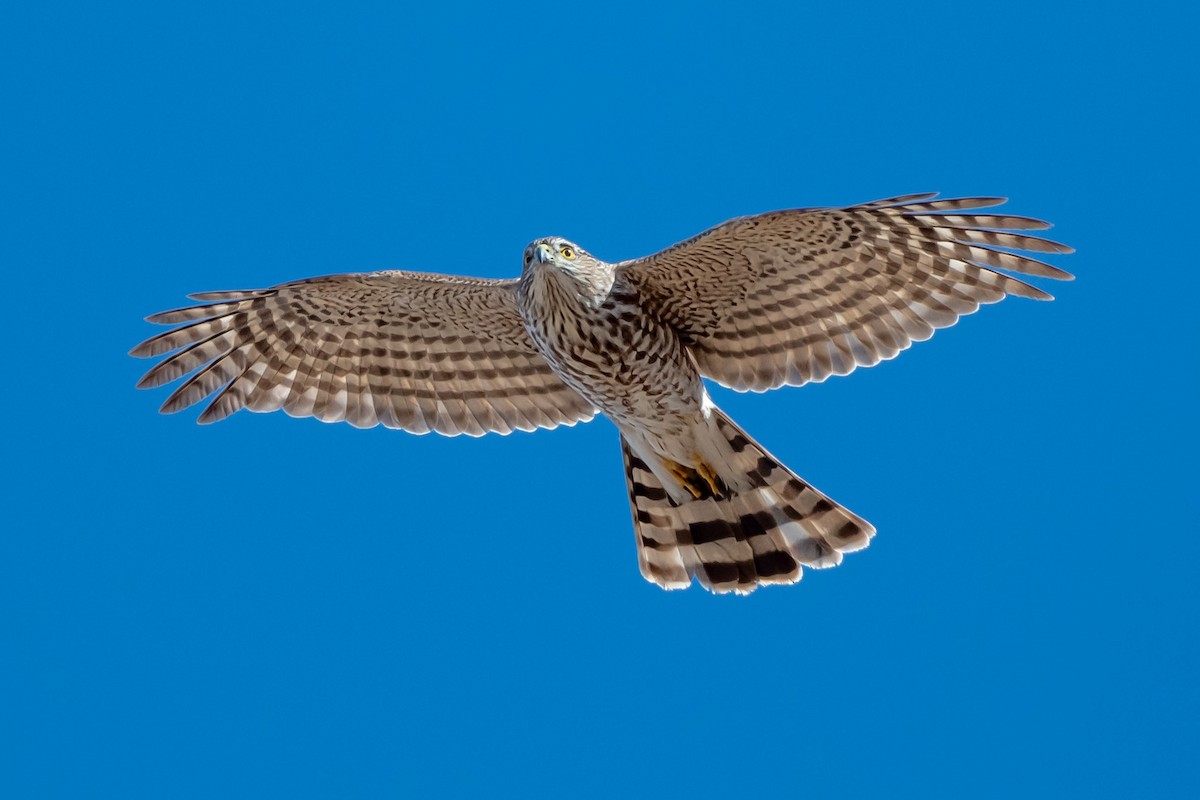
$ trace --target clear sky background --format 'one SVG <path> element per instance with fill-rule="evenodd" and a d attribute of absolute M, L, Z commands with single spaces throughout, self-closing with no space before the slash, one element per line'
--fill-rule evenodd
<path fill-rule="evenodd" d="M 1197 797 L 1198 789 L 1197 410 L 1195 24 L 1184 4 L 818 4 L 483 8 L 466 4 L 35 3 L 8 6 L 1 31 L 0 224 L 7 347 L 0 587 L 0 796 L 17 797 L 584 795 L 887 797 Z M 639 577 L 615 430 L 607 421 L 530 436 L 446 439 L 245 413 L 213 427 L 155 413 L 167 393 L 133 390 L 146 364 L 125 353 L 154 330 L 141 317 L 183 303 L 186 292 L 259 286 L 331 272 L 408 268 L 497 277 L 516 275 L 528 240 L 560 233 L 611 261 L 648 253 L 732 216 L 791 206 L 836 205 L 925 190 L 1011 196 L 1011 212 L 1047 218 L 1078 254 L 1052 260 L 1078 274 L 1051 305 L 1011 298 L 878 367 L 820 385 L 750 396 L 715 390 L 716 400 L 787 464 L 878 526 L 876 542 L 838 568 L 744 598 L 659 590 Z"/>

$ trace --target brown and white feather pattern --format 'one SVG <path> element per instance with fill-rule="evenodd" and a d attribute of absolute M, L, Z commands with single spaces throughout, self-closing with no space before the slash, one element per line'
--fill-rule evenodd
<path fill-rule="evenodd" d="M 1050 227 L 1038 220 L 981 210 L 1003 202 L 995 198 L 939 199 L 924 193 L 841 208 L 780 211 L 732 220 L 652 256 L 612 265 L 555 236 L 529 245 L 521 281 L 482 280 L 400 271 L 327 276 L 264 289 L 192 295 L 204 304 L 153 315 L 149 321 L 176 327 L 134 347 L 133 356 L 164 357 L 138 384 L 148 388 L 183 379 L 161 410 L 172 413 L 212 396 L 199 421 L 214 422 L 241 408 L 427 432 L 476 435 L 572 424 L 604 411 L 620 429 L 642 574 L 669 589 L 695 580 L 714 591 L 746 593 L 761 584 L 796 582 L 803 567 L 830 567 L 869 543 L 875 529 L 789 471 L 710 403 L 701 375 L 735 389 L 757 391 L 821 380 L 893 357 L 916 341 L 1009 294 L 1045 300 L 1050 295 L 1004 272 L 1058 279 L 1071 275 L 1018 252 L 1069 253 L 1071 248 L 1025 233 Z"/>
<path fill-rule="evenodd" d="M 672 500 L 645 462 L 621 439 L 641 573 L 646 579 L 669 589 L 686 588 L 694 578 L 711 591 L 748 593 L 760 585 L 794 583 L 802 578 L 802 566 L 821 568 L 839 565 L 844 554 L 865 548 L 876 532 L 872 525 L 829 498 L 787 469 L 720 411 L 713 411 L 717 427 L 730 444 L 748 489 L 721 496 L 678 503 Z"/>
<path fill-rule="evenodd" d="M 1069 246 L 1012 231 L 1048 229 L 1048 223 L 1024 217 L 975 212 L 1004 202 L 999 198 L 934 199 L 933 193 L 888 199 L 846 208 L 789 210 L 732 220 L 652 256 L 619 264 L 619 271 L 640 290 L 644 304 L 678 331 L 705 376 L 733 389 L 758 391 L 819 381 L 888 359 L 961 317 L 1011 294 L 1038 299 L 1051 299 L 1048 293 L 996 270 L 1056 279 L 1071 279 L 1067 272 L 1010 250 L 1069 254 Z"/>
<path fill-rule="evenodd" d="M 469 434 L 547 428 L 591 419 L 596 409 L 562 382 L 531 344 L 515 305 L 515 281 L 495 281 L 396 271 L 318 277 L 260 290 L 200 293 L 190 297 L 213 303 L 154 314 L 150 322 L 179 326 L 137 345 L 131 355 L 149 357 L 171 354 L 142 377 L 140 388 L 159 386 L 194 372 L 163 404 L 163 412 L 176 412 L 214 395 L 199 421 L 214 422 L 243 407 L 256 411 L 284 410 L 294 416 L 314 416 L 324 421 L 346 421 L 361 428 L 380 424 L 416 433 Z"/>

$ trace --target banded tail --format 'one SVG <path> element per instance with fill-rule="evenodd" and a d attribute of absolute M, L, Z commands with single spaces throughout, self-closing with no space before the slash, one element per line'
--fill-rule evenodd
<path fill-rule="evenodd" d="M 721 434 L 731 453 L 715 478 L 716 491 L 694 499 L 674 500 L 640 455 L 621 437 L 641 572 L 645 578 L 667 589 L 686 588 L 694 578 L 714 593 L 748 593 L 763 584 L 791 584 L 802 578 L 802 566 L 821 568 L 840 564 L 844 553 L 865 549 L 876 530 L 869 523 L 816 490 L 772 457 L 720 410 L 712 409 L 715 430 Z"/>

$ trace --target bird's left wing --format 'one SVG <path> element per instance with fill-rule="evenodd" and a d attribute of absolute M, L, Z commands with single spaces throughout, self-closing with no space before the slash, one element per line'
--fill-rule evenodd
<path fill-rule="evenodd" d="M 215 394 L 198 421 L 215 422 L 244 407 L 257 411 L 285 410 L 288 414 L 367 427 L 379 424 L 416 433 L 469 434 L 548 428 L 590 419 L 596 413 L 592 405 L 563 383 L 536 350 L 525 331 L 515 301 L 515 281 L 484 280 L 412 272 L 386 271 L 373 273 L 334 275 L 287 283 L 268 289 L 194 294 L 189 297 L 207 304 L 153 314 L 148 321 L 179 326 L 139 344 L 130 354 L 141 358 L 171 354 L 140 379 L 139 388 L 156 387 L 193 373 L 163 404 L 163 413 L 174 413 Z"/>
<path fill-rule="evenodd" d="M 734 389 L 757 391 L 820 380 L 886 359 L 984 305 L 1012 294 L 1046 300 L 1051 295 L 997 270 L 1056 279 L 1070 279 L 1069 273 L 1011 250 L 1070 253 L 1070 247 L 1015 231 L 1048 229 L 1048 223 L 1023 217 L 974 211 L 1003 203 L 999 198 L 936 199 L 933 193 L 892 198 L 844 208 L 786 210 L 732 220 L 652 256 L 619 264 L 618 271 L 639 290 L 644 307 L 675 328 L 694 354 L 702 374 Z"/>

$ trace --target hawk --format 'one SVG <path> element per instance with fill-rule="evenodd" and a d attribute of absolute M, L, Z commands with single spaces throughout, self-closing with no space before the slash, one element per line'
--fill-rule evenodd
<path fill-rule="evenodd" d="M 714 592 L 748 593 L 760 585 L 795 583 L 806 567 L 830 567 L 869 543 L 876 530 L 864 519 L 823 494 L 782 464 L 713 404 L 703 379 L 743 392 L 822 381 L 887 359 L 983 305 L 1013 295 L 1048 301 L 1051 295 L 1002 271 L 1061 280 L 1072 275 L 1015 251 L 1070 253 L 1072 248 L 1023 232 L 1051 227 L 1040 220 L 991 212 L 1004 198 L 940 199 L 928 192 L 838 208 L 793 209 L 733 219 L 648 257 L 608 264 L 563 237 L 540 238 L 526 247 L 520 279 L 490 280 L 401 271 L 330 275 L 260 289 L 193 294 L 196 305 L 151 315 L 147 321 L 175 327 L 136 346 L 130 355 L 164 358 L 141 378 L 139 388 L 157 387 L 189 375 L 160 409 L 174 413 L 212 396 L 198 422 L 215 422 L 242 408 L 425 433 L 480 435 L 576 424 L 602 413 L 615 423 L 620 435 L 640 568 L 644 578 L 670 590 L 696 582 Z"/>

